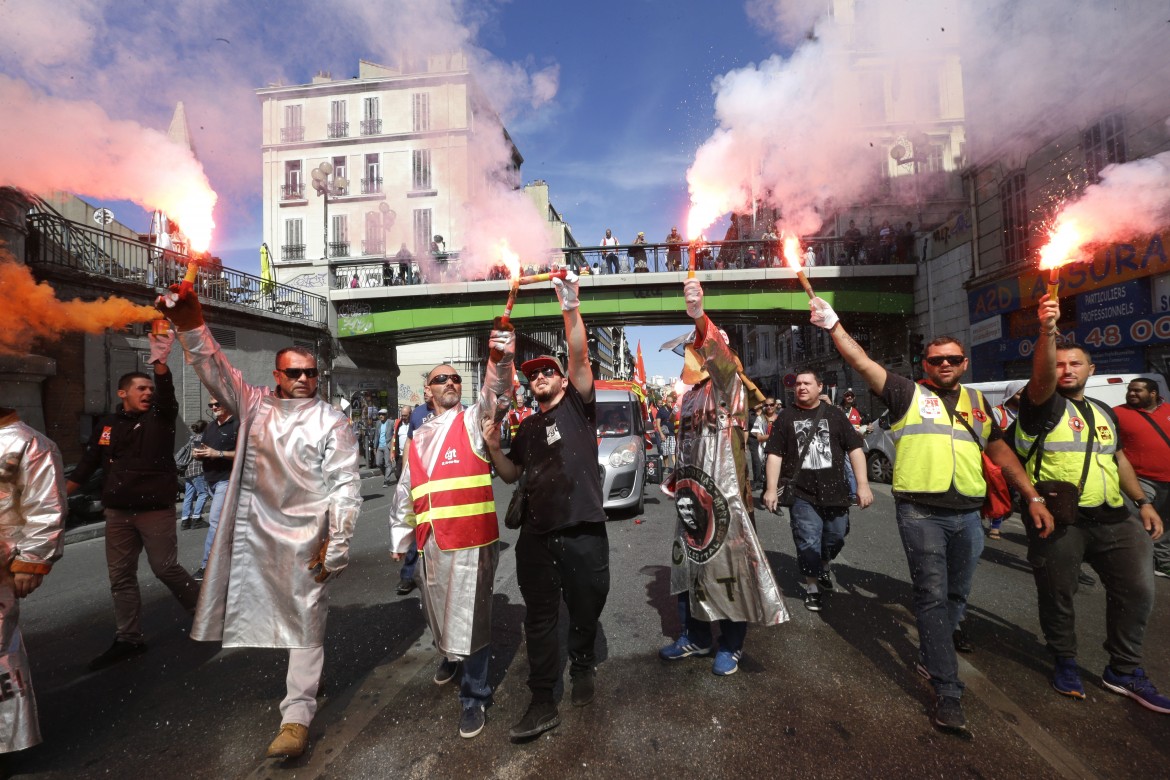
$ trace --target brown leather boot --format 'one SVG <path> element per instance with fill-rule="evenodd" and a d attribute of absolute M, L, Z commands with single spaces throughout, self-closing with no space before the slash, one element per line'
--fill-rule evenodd
<path fill-rule="evenodd" d="M 308 743 L 308 727 L 295 723 L 283 723 L 281 727 L 279 733 L 267 749 L 267 758 L 295 758 L 303 755 Z"/>

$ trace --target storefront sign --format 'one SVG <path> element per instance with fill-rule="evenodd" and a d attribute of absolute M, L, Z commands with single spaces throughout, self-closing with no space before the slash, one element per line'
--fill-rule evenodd
<path fill-rule="evenodd" d="M 1002 317 L 998 316 L 973 324 L 970 331 L 971 335 L 971 344 L 973 346 L 1001 339 L 1003 334 L 1003 322 Z"/>
<path fill-rule="evenodd" d="M 1155 313 L 1165 313 L 1170 312 L 1170 274 L 1164 274 L 1151 279 L 1152 299 L 1152 311 Z"/>

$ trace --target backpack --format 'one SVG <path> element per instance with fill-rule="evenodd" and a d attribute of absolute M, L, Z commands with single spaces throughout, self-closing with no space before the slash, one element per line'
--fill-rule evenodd
<path fill-rule="evenodd" d="M 189 439 L 187 443 L 175 454 L 175 461 L 176 467 L 179 473 L 183 473 L 190 464 L 193 456 L 193 439 Z"/>

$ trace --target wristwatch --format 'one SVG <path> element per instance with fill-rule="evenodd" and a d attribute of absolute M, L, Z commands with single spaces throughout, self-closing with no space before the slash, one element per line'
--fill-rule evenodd
<path fill-rule="evenodd" d="M 1030 503 L 1039 504 L 1046 504 L 1046 501 L 1044 497 L 1040 495 L 1030 498 Z"/>
<path fill-rule="evenodd" d="M 1148 505 L 1152 504 L 1152 500 L 1144 496 L 1134 500 L 1134 504 L 1139 508 Z"/>

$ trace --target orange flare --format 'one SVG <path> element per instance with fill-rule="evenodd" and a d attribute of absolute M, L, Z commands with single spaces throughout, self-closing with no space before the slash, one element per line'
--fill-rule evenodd
<path fill-rule="evenodd" d="M 516 284 L 522 286 L 549 281 L 554 278 L 565 279 L 567 275 L 567 269 L 559 269 L 549 272 L 523 276 L 518 279 Z"/>

